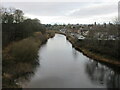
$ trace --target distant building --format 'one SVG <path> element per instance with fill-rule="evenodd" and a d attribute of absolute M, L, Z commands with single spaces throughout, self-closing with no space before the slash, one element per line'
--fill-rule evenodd
<path fill-rule="evenodd" d="M 63 33 L 66 33 L 66 29 L 60 29 L 59 31 Z"/>
<path fill-rule="evenodd" d="M 85 37 L 81 35 L 77 38 L 80 39 L 78 40 L 85 39 Z"/>

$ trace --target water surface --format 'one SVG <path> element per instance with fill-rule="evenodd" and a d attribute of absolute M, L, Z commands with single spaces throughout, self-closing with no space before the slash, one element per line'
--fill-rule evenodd
<path fill-rule="evenodd" d="M 28 88 L 101 88 L 119 87 L 120 89 L 120 74 L 117 72 L 104 65 L 101 64 L 87 57 L 73 48 L 70 42 L 66 40 L 66 37 L 62 35 L 58 34 L 56 34 L 54 38 L 49 39 L 48 42 L 39 49 L 39 61 L 40 65 L 37 69 L 34 76 L 33 75 L 29 81 L 29 82 L 24 83 L 23 86 L 23 87 Z"/>

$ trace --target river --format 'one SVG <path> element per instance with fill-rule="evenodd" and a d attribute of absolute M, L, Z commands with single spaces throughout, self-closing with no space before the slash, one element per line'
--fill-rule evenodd
<path fill-rule="evenodd" d="M 39 50 L 39 61 L 40 65 L 37 68 L 34 75 L 31 77 L 29 81 L 25 82 L 22 86 L 25 88 L 112 88 L 110 87 L 116 88 L 120 88 L 120 74 L 118 71 L 114 71 L 114 70 L 110 68 L 105 65 L 95 61 L 89 58 L 73 48 L 72 45 L 69 41 L 67 41 L 65 36 L 60 34 L 56 34 L 54 38 L 49 39 L 46 44 L 42 46 Z"/>

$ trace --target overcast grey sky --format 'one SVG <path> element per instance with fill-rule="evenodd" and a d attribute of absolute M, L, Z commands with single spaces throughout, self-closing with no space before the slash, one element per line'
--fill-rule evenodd
<path fill-rule="evenodd" d="M 107 22 L 111 21 L 116 17 L 118 16 L 118 1 L 120 0 L 92 0 L 88 2 L 87 0 L 82 0 L 78 2 L 77 0 L 73 2 L 72 0 L 68 2 L 68 0 L 65 1 L 59 0 L 56 2 L 53 0 L 50 3 L 50 0 L 49 1 L 49 2 L 46 0 L 43 2 L 42 0 L 38 2 L 37 0 L 34 0 L 34 2 L 29 0 L 30 1 L 16 0 L 12 0 L 8 2 L 8 0 L 4 0 L 3 2 L 2 0 L 2 6 L 5 7 L 13 7 L 19 9 L 21 9 L 25 14 L 25 16 L 32 18 L 36 18 L 40 19 L 41 23 L 48 24 L 60 23 L 61 24 L 66 23 L 64 24 L 70 23 L 74 24 L 78 23 L 83 24 L 94 23 L 95 21 L 99 23 Z"/>

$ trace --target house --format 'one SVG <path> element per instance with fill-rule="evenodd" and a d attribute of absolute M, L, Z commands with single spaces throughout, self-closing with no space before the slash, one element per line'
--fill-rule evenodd
<path fill-rule="evenodd" d="M 66 29 L 60 29 L 59 31 L 63 33 L 66 33 Z"/>
<path fill-rule="evenodd" d="M 78 39 L 81 40 L 85 39 L 85 37 L 81 35 L 79 35 Z"/>
<path fill-rule="evenodd" d="M 89 31 L 89 28 L 87 27 L 82 27 L 80 30 L 80 34 L 85 36 L 88 35 Z"/>

